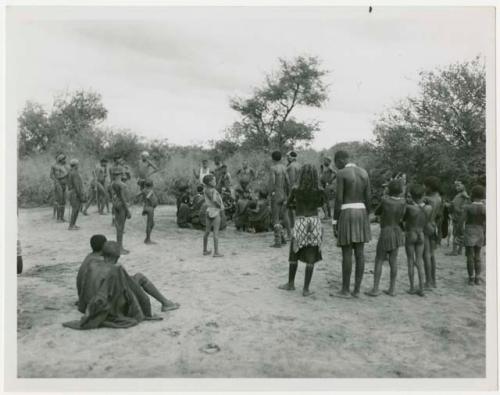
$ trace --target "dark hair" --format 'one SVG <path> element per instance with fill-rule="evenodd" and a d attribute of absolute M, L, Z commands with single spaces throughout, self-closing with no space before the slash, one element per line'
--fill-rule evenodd
<path fill-rule="evenodd" d="M 434 176 L 427 176 L 424 181 L 424 185 L 428 187 L 432 192 L 438 192 L 439 190 L 439 186 L 440 182 L 438 178 Z"/>
<path fill-rule="evenodd" d="M 331 159 L 329 157 L 325 157 L 324 156 L 323 161 L 327 161 L 330 165 L 331 162 Z"/>
<path fill-rule="evenodd" d="M 349 158 L 349 154 L 345 151 L 344 150 L 340 150 L 336 152 L 334 157 L 335 161 L 340 160 L 347 160 Z"/>
<path fill-rule="evenodd" d="M 248 204 L 248 208 L 253 210 L 257 208 L 257 202 L 254 201 L 250 201 Z"/>
<path fill-rule="evenodd" d="M 471 193 L 471 197 L 474 201 L 474 199 L 478 200 L 485 199 L 485 192 L 486 192 L 484 187 L 480 185 L 476 185 L 472 188 Z"/>
<path fill-rule="evenodd" d="M 144 186 L 148 187 L 152 187 L 153 185 L 153 181 L 151 180 L 147 180 L 144 182 Z"/>
<path fill-rule="evenodd" d="M 190 200 L 189 195 L 185 194 L 187 195 L 183 195 L 181 198 L 181 203 L 189 204 Z"/>
<path fill-rule="evenodd" d="M 198 193 L 202 193 L 203 191 L 203 185 L 198 185 L 197 187 L 197 191 Z"/>
<path fill-rule="evenodd" d="M 258 193 L 259 198 L 262 199 L 267 199 L 268 195 L 268 193 L 266 191 L 262 190 L 261 189 Z"/>
<path fill-rule="evenodd" d="M 103 247 L 107 240 L 105 236 L 100 234 L 95 234 L 97 235 L 93 235 L 90 239 L 90 242 L 91 248 L 93 252 L 101 252 Z"/>
<path fill-rule="evenodd" d="M 303 191 L 317 191 L 319 188 L 319 181 L 318 172 L 315 166 L 308 164 L 304 164 L 300 169 L 298 177 L 298 190 Z"/>
<path fill-rule="evenodd" d="M 411 196 L 414 200 L 418 200 L 422 198 L 424 194 L 424 189 L 422 185 L 418 184 L 411 184 L 409 191 Z"/>
<path fill-rule="evenodd" d="M 108 163 L 108 160 L 105 158 L 103 158 L 99 161 L 102 163 Z"/>
<path fill-rule="evenodd" d="M 275 161 L 280 161 L 282 157 L 282 155 L 280 151 L 273 151 L 271 155 L 272 159 Z"/>
<path fill-rule="evenodd" d="M 388 192 L 390 196 L 399 196 L 402 192 L 402 188 L 401 181 L 399 180 L 391 180 L 388 185 Z"/>
<path fill-rule="evenodd" d="M 214 179 L 214 176 L 212 174 L 208 174 L 203 177 L 203 184 L 204 184 L 208 186 L 210 182 Z"/>

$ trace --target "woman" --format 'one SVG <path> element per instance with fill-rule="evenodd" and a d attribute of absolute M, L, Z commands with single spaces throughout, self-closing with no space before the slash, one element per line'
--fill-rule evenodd
<path fill-rule="evenodd" d="M 318 208 L 323 206 L 324 202 L 324 192 L 319 186 L 318 172 L 315 167 L 309 164 L 304 164 L 300 170 L 298 182 L 293 188 L 288 199 L 288 205 L 294 205 L 296 212 L 296 219 L 292 234 L 292 241 L 290 245 L 289 262 L 289 282 L 279 287 L 280 289 L 289 290 L 295 290 L 294 281 L 299 260 L 306 263 L 306 269 L 303 292 L 303 296 L 308 296 L 312 294 L 309 289 L 315 263 L 322 260 L 321 248 L 321 244 L 323 236 L 323 230 L 318 214 Z"/>

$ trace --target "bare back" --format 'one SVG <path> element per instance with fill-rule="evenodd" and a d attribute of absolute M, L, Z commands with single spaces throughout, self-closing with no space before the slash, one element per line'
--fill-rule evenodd
<path fill-rule="evenodd" d="M 371 194 L 371 189 L 368 174 L 365 169 L 355 166 L 351 166 L 341 169 L 337 174 L 337 187 L 336 212 L 341 210 L 341 204 L 358 203 L 364 203 L 367 211 L 369 212 L 370 208 Z"/>

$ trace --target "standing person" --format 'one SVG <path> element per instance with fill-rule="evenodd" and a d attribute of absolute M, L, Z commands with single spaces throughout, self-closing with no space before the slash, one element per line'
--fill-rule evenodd
<path fill-rule="evenodd" d="M 424 199 L 432 208 L 426 228 L 424 230 L 425 241 L 424 252 L 424 268 L 426 279 L 425 288 L 436 288 L 436 269 L 435 250 L 440 238 L 440 233 L 439 229 L 441 224 L 442 212 L 442 200 L 439 191 L 439 179 L 433 176 L 429 176 L 424 180 L 424 184 L 426 192 Z"/>
<path fill-rule="evenodd" d="M 142 196 L 144 204 L 142 214 L 144 216 L 146 216 L 146 237 L 144 241 L 145 244 L 157 244 L 151 240 L 151 235 L 154 225 L 154 211 L 158 204 L 158 199 L 153 189 L 153 181 L 148 179 L 144 182 L 142 191 L 140 193 Z"/>
<path fill-rule="evenodd" d="M 72 159 L 70 162 L 70 167 L 71 167 L 68 178 L 68 184 L 69 198 L 71 206 L 71 213 L 69 225 L 68 230 L 77 230 L 81 228 L 76 225 L 76 221 L 82 205 L 85 201 L 85 198 L 83 192 L 83 183 L 80 175 L 78 169 L 79 163 L 77 159 Z"/>
<path fill-rule="evenodd" d="M 108 195 L 106 181 L 108 177 L 107 160 L 105 159 L 101 159 L 100 164 L 98 164 L 92 173 L 93 178 L 92 178 L 90 186 L 87 195 L 88 200 L 82 212 L 83 215 L 88 215 L 87 211 L 91 204 L 96 201 L 97 206 L 99 214 L 103 215 L 105 206 L 109 214 L 109 208 Z"/>
<path fill-rule="evenodd" d="M 244 160 L 242 163 L 242 167 L 241 168 L 237 170 L 236 175 L 240 184 L 244 183 L 247 185 L 251 183 L 255 178 L 255 173 L 254 169 L 248 166 L 248 161 Z"/>
<path fill-rule="evenodd" d="M 295 186 L 298 181 L 298 178 L 300 170 L 300 165 L 297 161 L 297 153 L 294 151 L 289 151 L 287 154 L 287 159 L 288 163 L 286 169 L 291 189 Z M 295 210 L 293 206 L 288 201 L 288 210 L 287 212 L 289 220 L 290 226 L 293 229 L 295 221 Z"/>
<path fill-rule="evenodd" d="M 388 186 L 388 196 L 383 198 L 382 202 L 375 211 L 375 215 L 380 216 L 380 226 L 381 230 L 377 245 L 374 272 L 374 284 L 372 290 L 365 293 L 370 296 L 376 296 L 380 295 L 379 287 L 382 271 L 382 266 L 384 261 L 389 257 L 390 273 L 390 286 L 388 290 L 384 291 L 387 295 L 395 296 L 395 287 L 397 275 L 397 258 L 400 247 L 404 245 L 404 235 L 400 225 L 403 219 L 406 208 L 406 200 L 401 196 L 402 192 L 402 186 L 399 180 L 392 180 Z"/>
<path fill-rule="evenodd" d="M 149 181 L 151 175 L 159 170 L 157 166 L 149 159 L 150 155 L 149 155 L 148 151 L 143 151 L 141 154 L 141 160 L 139 161 L 137 179 L 138 179 L 137 183 L 140 189 L 143 190 L 145 186 L 146 181 Z"/>
<path fill-rule="evenodd" d="M 287 236 L 291 239 L 291 230 L 289 225 L 288 216 L 286 212 L 286 199 L 289 193 L 290 187 L 287 172 L 285 167 L 281 162 L 282 155 L 280 151 L 274 151 L 271 156 L 272 158 L 273 164 L 270 169 L 269 182 L 269 192 L 271 196 L 271 211 L 272 223 L 274 231 L 274 243 L 270 246 L 276 248 L 281 248 L 282 244 L 287 244 L 283 233 L 283 226 L 280 224 L 283 222 L 287 232 Z"/>
<path fill-rule="evenodd" d="M 481 250 L 485 243 L 486 221 L 486 209 L 484 201 L 485 197 L 485 187 L 478 185 L 473 187 L 471 193 L 472 203 L 464 205 L 462 213 L 462 223 L 465 223 L 464 236 L 464 243 L 466 251 L 467 261 L 467 268 L 469 279 L 469 285 L 480 285 L 481 263 Z"/>
<path fill-rule="evenodd" d="M 424 190 L 423 186 L 416 184 L 412 184 L 409 189 L 410 197 L 403 220 L 405 231 L 405 245 L 407 257 L 408 271 L 410 287 L 408 293 L 412 295 L 415 294 L 420 296 L 424 296 L 424 273 L 423 269 L 424 239 L 425 241 L 424 230 L 432 211 L 432 207 L 425 204 L 423 200 Z M 414 282 L 414 268 L 417 267 L 417 272 L 419 283 L 418 289 L 415 289 Z"/>
<path fill-rule="evenodd" d="M 108 198 L 112 203 L 113 201 L 113 197 L 112 184 L 114 180 L 118 177 L 121 179 L 123 171 L 123 169 L 121 165 L 120 166 L 121 159 L 121 155 L 117 154 L 115 154 L 113 158 L 113 163 L 109 170 L 110 182 L 107 189 L 108 197 Z M 115 215 L 113 209 L 112 210 L 112 226 L 116 226 L 115 219 Z"/>
<path fill-rule="evenodd" d="M 220 158 L 216 157 L 214 160 L 215 168 L 213 173 L 215 177 L 216 187 L 218 184 L 222 174 L 222 168 L 223 164 Z"/>
<path fill-rule="evenodd" d="M 57 222 L 65 222 L 64 215 L 65 211 L 66 199 L 66 190 L 68 174 L 68 169 L 66 165 L 66 156 L 63 154 L 59 154 L 56 159 L 56 163 L 51 167 L 50 176 L 54 183 L 54 192 L 55 200 L 57 204 L 56 217 Z"/>
<path fill-rule="evenodd" d="M 219 173 L 219 178 L 216 185 L 216 188 L 219 193 L 223 193 L 223 190 L 226 190 L 231 191 L 232 181 L 230 174 L 227 171 L 227 167 L 224 163 L 220 166 Z"/>
<path fill-rule="evenodd" d="M 371 202 L 371 192 L 370 181 L 366 170 L 354 164 L 349 162 L 349 156 L 347 152 L 341 150 L 336 152 L 334 160 L 336 166 L 339 170 L 337 174 L 337 196 L 335 202 L 334 219 L 333 223 L 334 234 L 338 241 L 338 246 L 342 247 L 342 289 L 337 296 L 348 298 L 349 296 L 353 249 L 356 263 L 354 289 L 351 295 L 358 298 L 364 271 L 364 243 L 371 241 L 371 234 L 369 218 L 369 213 Z"/>
<path fill-rule="evenodd" d="M 336 174 L 335 170 L 331 166 L 331 159 L 327 157 L 323 158 L 323 163 L 320 167 L 321 171 L 321 177 L 320 179 L 322 188 L 324 189 L 326 197 L 324 206 L 323 210 L 325 214 L 325 219 L 331 219 L 331 203 L 335 197 L 335 186 Z"/>
<path fill-rule="evenodd" d="M 454 183 L 455 189 L 457 193 L 452 201 L 450 205 L 447 206 L 448 210 L 451 214 L 453 227 L 453 247 L 452 251 L 445 255 L 453 256 L 462 255 L 463 241 L 463 237 L 464 225 L 462 221 L 462 213 L 465 205 L 470 203 L 470 198 L 465 189 L 464 185 L 461 181 L 457 180 Z"/>
<path fill-rule="evenodd" d="M 116 236 L 117 242 L 120 247 L 120 254 L 127 254 L 130 252 L 123 248 L 123 236 L 125 228 L 125 224 L 126 220 L 132 218 L 127 203 L 127 191 L 126 184 L 123 182 L 127 180 L 127 175 L 123 173 L 120 167 L 114 167 L 113 172 L 113 179 L 111 185 L 113 207 L 112 208 L 117 237 Z"/>
<path fill-rule="evenodd" d="M 309 288 L 313 273 L 315 263 L 322 260 L 321 247 L 323 236 L 323 230 L 321 222 L 318 216 L 318 208 L 323 206 L 324 200 L 324 193 L 319 186 L 318 173 L 316 168 L 310 164 L 306 164 L 301 168 L 297 182 L 292 189 L 289 198 L 293 203 L 296 208 L 296 219 L 292 235 L 292 240 L 290 244 L 289 261 L 289 278 L 288 283 L 280 286 L 279 289 L 290 290 L 295 290 L 294 281 L 299 260 L 306 263 L 306 268 L 303 291 L 303 296 L 308 296 L 312 294 Z"/>
<path fill-rule="evenodd" d="M 208 249 L 208 240 L 211 230 L 213 230 L 214 248 L 213 257 L 220 257 L 224 256 L 219 251 L 219 231 L 221 224 L 221 213 L 224 208 L 221 196 L 215 188 L 215 177 L 212 175 L 206 175 L 203 180 L 205 187 L 204 191 L 205 201 L 207 206 L 206 215 L 206 222 L 205 233 L 203 239 L 203 255 L 209 255 L 212 253 Z"/>
<path fill-rule="evenodd" d="M 193 172 L 194 176 L 201 185 L 203 184 L 203 179 L 205 175 L 211 174 L 211 170 L 209 166 L 208 161 L 207 159 L 203 159 L 202 162 L 201 167 L 197 170 L 193 170 Z"/>

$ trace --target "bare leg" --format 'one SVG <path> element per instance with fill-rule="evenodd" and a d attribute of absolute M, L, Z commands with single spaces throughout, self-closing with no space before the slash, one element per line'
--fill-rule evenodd
<path fill-rule="evenodd" d="M 288 290 L 295 290 L 294 282 L 298 266 L 298 262 L 289 262 L 289 276 L 288 283 L 279 286 L 279 289 Z"/>
<path fill-rule="evenodd" d="M 434 240 L 430 240 L 431 252 L 431 271 L 430 276 L 431 274 L 431 286 L 436 289 L 436 262 L 435 255 L 436 243 Z"/>
<path fill-rule="evenodd" d="M 221 216 L 219 215 L 213 219 L 213 228 L 214 248 L 214 252 L 213 257 L 220 257 L 224 256 L 219 252 L 219 231 L 221 223 Z"/>
<path fill-rule="evenodd" d="M 352 269 L 352 244 L 347 246 L 342 246 L 342 289 L 339 294 L 346 297 L 350 295 L 350 281 Z"/>
<path fill-rule="evenodd" d="M 312 263 L 307 263 L 306 268 L 304 284 L 303 292 L 303 296 L 308 296 L 312 294 L 312 293 L 309 289 L 309 287 L 312 277 L 314 269 L 314 264 Z"/>
<path fill-rule="evenodd" d="M 147 213 L 146 235 L 146 238 L 144 242 L 147 244 L 156 244 L 152 241 L 151 240 L 151 233 L 154 226 L 154 211 L 151 211 Z"/>
<path fill-rule="evenodd" d="M 395 296 L 395 286 L 397 275 L 397 259 L 399 247 L 389 253 L 390 275 L 390 286 L 388 290 L 383 292 L 391 296 Z"/>
<path fill-rule="evenodd" d="M 423 258 L 424 262 L 425 282 L 425 283 L 424 287 L 428 289 L 429 287 L 430 289 L 431 279 L 431 259 L 430 242 L 429 238 L 426 234 L 424 237 L 424 253 Z"/>
<path fill-rule="evenodd" d="M 144 291 L 161 303 L 162 307 L 162 311 L 167 311 L 177 309 L 180 305 L 169 300 L 160 292 L 148 278 L 141 273 L 136 273 L 133 277 L 135 281 L 137 281 Z"/>
<path fill-rule="evenodd" d="M 424 287 L 423 282 L 424 284 L 423 262 L 423 256 L 424 244 L 422 243 L 420 244 L 416 244 L 415 247 L 415 263 L 417 268 L 417 272 L 419 281 L 419 288 L 417 292 L 417 295 L 422 296 L 424 296 L 423 287 Z"/>
<path fill-rule="evenodd" d="M 413 294 L 415 293 L 414 282 L 414 265 L 416 264 L 415 259 L 415 245 L 407 241 L 407 243 L 405 247 L 407 257 L 408 273 L 410 288 L 408 291 L 409 294 Z"/>
<path fill-rule="evenodd" d="M 379 287 L 384 257 L 377 256 L 375 260 L 374 269 L 374 283 L 373 287 L 371 291 L 365 292 L 366 295 L 375 297 L 380 295 Z"/>
<path fill-rule="evenodd" d="M 469 280 L 468 282 L 470 286 L 474 284 L 474 254 L 473 247 L 466 247 L 466 257 L 467 269 Z"/>
<path fill-rule="evenodd" d="M 357 297 L 359 295 L 361 284 L 363 278 L 365 262 L 364 264 L 364 243 L 354 243 L 354 251 L 356 263 L 355 274 L 355 284 L 354 289 L 351 296 Z"/>
<path fill-rule="evenodd" d="M 207 255 L 211 254 L 211 251 L 208 250 L 208 240 L 210 232 L 210 231 L 212 227 L 213 220 L 208 217 L 208 214 L 206 218 L 206 223 L 205 232 L 203 238 L 203 255 Z"/>
<path fill-rule="evenodd" d="M 481 266 L 481 247 L 475 246 L 474 249 L 474 259 L 475 279 L 475 284 L 478 285 L 480 284 Z"/>
<path fill-rule="evenodd" d="M 119 245 L 121 250 L 121 254 L 128 254 L 129 252 L 128 250 L 124 249 L 123 244 L 123 237 L 125 225 L 126 218 L 126 214 L 125 210 L 122 208 L 120 209 L 115 211 L 115 225 L 117 233 L 117 241 Z"/>

